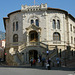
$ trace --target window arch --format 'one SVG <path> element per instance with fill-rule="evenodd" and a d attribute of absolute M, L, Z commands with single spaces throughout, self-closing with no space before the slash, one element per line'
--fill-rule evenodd
<path fill-rule="evenodd" d="M 33 22 L 35 24 L 33 25 L 39 26 L 39 24 L 40 18 L 38 16 L 34 15 L 33 15 L 29 17 L 28 21 L 30 24 L 30 26 Z"/>
<path fill-rule="evenodd" d="M 60 41 L 61 39 L 60 34 L 58 32 L 54 32 L 53 35 L 53 40 L 56 41 Z"/>
<path fill-rule="evenodd" d="M 19 35 L 15 34 L 13 36 L 13 42 L 18 42 L 18 36 Z"/>
<path fill-rule="evenodd" d="M 57 20 L 57 29 L 60 29 L 60 20 Z"/>
<path fill-rule="evenodd" d="M 61 27 L 61 21 L 60 17 L 58 17 L 55 13 L 55 15 L 51 17 L 50 21 L 52 22 L 52 28 L 55 29 L 60 29 Z"/>
<path fill-rule="evenodd" d="M 53 29 L 56 29 L 56 22 L 54 18 L 52 24 L 53 25 Z"/>
<path fill-rule="evenodd" d="M 36 26 L 39 26 L 39 21 L 40 20 L 36 19 Z"/>
<path fill-rule="evenodd" d="M 31 24 L 35 22 L 34 21 L 32 18 L 31 23 Z"/>

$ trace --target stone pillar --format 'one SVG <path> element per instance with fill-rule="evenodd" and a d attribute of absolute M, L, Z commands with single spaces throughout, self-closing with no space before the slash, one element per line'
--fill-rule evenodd
<path fill-rule="evenodd" d="M 39 31 L 38 33 L 38 42 L 40 42 L 40 35 L 41 35 Z"/>
<path fill-rule="evenodd" d="M 24 64 L 24 53 L 22 53 L 22 64 Z"/>
<path fill-rule="evenodd" d="M 27 63 L 29 63 L 29 52 L 27 52 Z"/>
<path fill-rule="evenodd" d="M 29 46 L 29 34 L 27 32 L 27 46 Z"/>
<path fill-rule="evenodd" d="M 26 63 L 26 51 L 24 54 L 24 63 Z"/>

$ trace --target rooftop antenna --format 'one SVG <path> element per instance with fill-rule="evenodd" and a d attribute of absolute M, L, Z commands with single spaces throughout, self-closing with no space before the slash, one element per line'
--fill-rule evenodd
<path fill-rule="evenodd" d="M 34 7 L 35 5 L 35 0 L 34 1 Z"/>

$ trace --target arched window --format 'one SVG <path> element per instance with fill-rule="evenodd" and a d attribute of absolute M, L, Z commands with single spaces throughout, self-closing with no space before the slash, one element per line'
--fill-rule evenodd
<path fill-rule="evenodd" d="M 53 24 L 52 22 L 53 29 L 56 29 L 56 22 L 54 18 L 53 20 Z"/>
<path fill-rule="evenodd" d="M 53 40 L 56 41 L 60 41 L 61 40 L 60 35 L 58 32 L 55 32 L 53 35 Z"/>
<path fill-rule="evenodd" d="M 38 40 L 38 33 L 35 31 L 31 31 L 29 34 L 30 43 L 31 42 L 39 41 Z"/>
<path fill-rule="evenodd" d="M 61 21 L 57 20 L 57 29 L 60 29 L 60 22 Z"/>
<path fill-rule="evenodd" d="M 34 20 L 31 20 L 31 24 L 34 23 Z"/>
<path fill-rule="evenodd" d="M 18 36 L 19 35 L 15 34 L 13 36 L 13 42 L 18 42 Z"/>
<path fill-rule="evenodd" d="M 39 21 L 40 20 L 36 19 L 36 26 L 39 26 Z"/>

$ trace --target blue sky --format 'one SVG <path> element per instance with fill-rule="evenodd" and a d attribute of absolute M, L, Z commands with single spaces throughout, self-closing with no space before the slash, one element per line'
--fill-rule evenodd
<path fill-rule="evenodd" d="M 34 0 L 1 0 L 0 3 L 0 31 L 1 31 L 5 32 L 3 20 L 3 17 L 7 17 L 7 14 L 14 11 L 21 9 L 21 5 L 26 5 L 24 4 L 30 5 L 34 5 Z M 42 3 L 47 3 L 48 5 L 48 7 L 57 8 L 58 8 L 68 11 L 68 13 L 69 13 L 75 17 L 75 0 L 35 0 L 35 4 L 38 5 L 40 5 Z"/>

